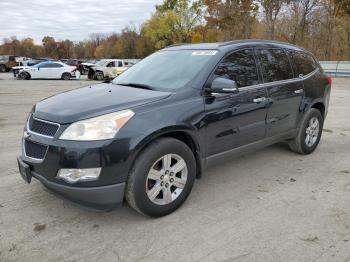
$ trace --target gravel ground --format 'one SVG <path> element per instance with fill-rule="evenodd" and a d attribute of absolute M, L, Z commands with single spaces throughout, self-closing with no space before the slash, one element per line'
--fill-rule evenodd
<path fill-rule="evenodd" d="M 312 155 L 302 156 L 290 152 L 285 145 L 279 144 L 221 164 L 206 171 L 201 179 L 196 181 L 193 191 L 184 205 L 175 213 L 159 219 L 145 218 L 132 210 L 126 205 L 109 213 L 98 213 L 84 210 L 46 191 L 39 182 L 33 181 L 31 185 L 26 185 L 21 179 L 17 170 L 16 157 L 20 152 L 20 144 L 24 122 L 33 104 L 44 97 L 92 83 L 85 80 L 57 81 L 25 81 L 13 80 L 10 74 L 0 74 L 0 245 L 0 261 L 188 261 L 350 261 L 350 79 L 334 79 L 329 112 L 321 142 L 317 150 Z"/>

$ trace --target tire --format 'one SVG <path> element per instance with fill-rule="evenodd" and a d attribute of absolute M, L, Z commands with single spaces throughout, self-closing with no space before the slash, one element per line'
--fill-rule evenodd
<path fill-rule="evenodd" d="M 5 65 L 0 65 L 0 71 L 1 73 L 5 73 L 7 70 Z"/>
<path fill-rule="evenodd" d="M 305 115 L 302 121 L 300 128 L 296 137 L 292 140 L 288 142 L 290 148 L 293 152 L 304 155 L 312 153 L 317 147 L 321 138 L 324 120 L 322 115 L 320 111 L 312 107 Z M 316 126 L 316 121 L 313 120 L 317 120 L 318 124 L 318 128 L 313 128 L 310 126 Z"/>
<path fill-rule="evenodd" d="M 66 73 L 68 72 L 64 73 L 63 72 L 61 79 L 64 80 L 70 80 L 71 76 L 70 73 Z"/>
<path fill-rule="evenodd" d="M 95 79 L 99 81 L 102 81 L 104 78 L 104 76 L 102 72 L 96 72 L 94 76 L 94 80 Z"/>
<path fill-rule="evenodd" d="M 194 183 L 196 172 L 196 162 L 192 151 L 186 144 L 176 139 L 170 138 L 161 138 L 152 142 L 147 148 L 143 150 L 137 158 L 129 175 L 127 183 L 125 196 L 128 203 L 135 210 L 142 214 L 153 217 L 160 217 L 171 213 L 181 206 L 191 192 Z M 173 159 L 169 163 L 171 164 L 169 169 L 175 172 L 167 172 L 165 166 L 167 166 L 162 159 L 169 159 Z M 180 171 L 175 171 L 181 166 L 186 166 Z M 160 186 L 159 194 L 156 193 Z M 153 180 L 154 176 L 158 179 Z M 181 165 L 175 166 L 181 163 Z"/>
<path fill-rule="evenodd" d="M 19 72 L 18 79 L 22 80 L 26 80 L 30 79 L 30 77 L 29 73 L 25 72 L 21 72 L 20 74 Z"/>

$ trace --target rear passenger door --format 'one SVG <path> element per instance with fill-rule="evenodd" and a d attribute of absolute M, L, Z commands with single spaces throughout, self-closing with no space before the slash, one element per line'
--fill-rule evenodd
<path fill-rule="evenodd" d="M 267 90 L 270 102 L 270 106 L 268 110 L 266 122 L 267 122 L 267 137 L 276 135 L 293 130 L 296 127 L 300 112 L 300 107 L 304 93 L 302 80 L 294 77 L 294 75 L 291 64 L 286 52 L 282 49 L 257 49 L 257 55 L 259 59 L 260 67 L 262 71 L 264 84 Z"/>

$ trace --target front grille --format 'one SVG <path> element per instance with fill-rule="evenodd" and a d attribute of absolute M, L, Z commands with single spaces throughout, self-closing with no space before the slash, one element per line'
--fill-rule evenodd
<path fill-rule="evenodd" d="M 31 115 L 28 123 L 29 131 L 31 131 L 41 135 L 52 137 L 54 137 L 54 136 L 59 128 L 59 124 L 51 123 L 43 120 L 37 119 L 35 118 Z"/>
<path fill-rule="evenodd" d="M 44 159 L 48 146 L 36 143 L 28 140 L 24 140 L 24 148 L 25 154 L 27 157 L 34 158 L 40 160 Z"/>

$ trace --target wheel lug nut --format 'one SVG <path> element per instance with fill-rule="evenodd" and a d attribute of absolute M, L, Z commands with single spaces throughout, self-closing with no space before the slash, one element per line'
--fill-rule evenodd
<path fill-rule="evenodd" d="M 173 182 L 175 180 L 172 178 L 171 177 L 170 182 Z"/>
<path fill-rule="evenodd" d="M 161 186 L 165 185 L 164 184 L 164 182 L 161 182 Z"/>
<path fill-rule="evenodd" d="M 174 174 L 174 172 L 172 172 L 171 171 L 170 176 L 173 176 Z"/>
<path fill-rule="evenodd" d="M 160 179 L 163 180 L 164 178 L 163 174 L 162 176 L 161 174 Z"/>
<path fill-rule="evenodd" d="M 166 169 L 165 174 L 169 174 L 169 171 L 167 170 Z"/>
<path fill-rule="evenodd" d="M 170 185 L 167 183 L 166 182 L 165 187 L 168 187 Z"/>

